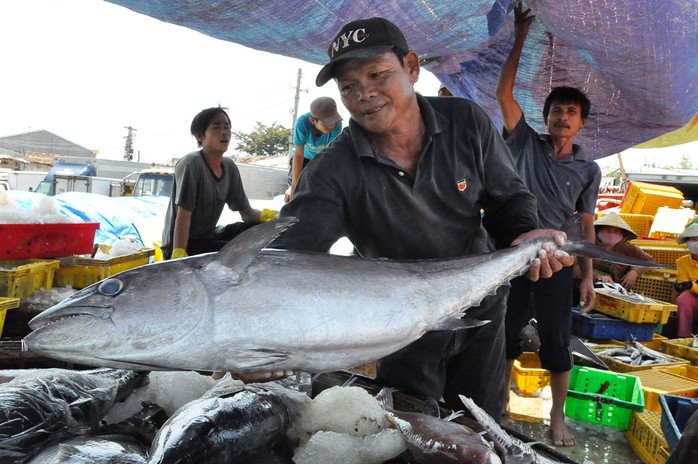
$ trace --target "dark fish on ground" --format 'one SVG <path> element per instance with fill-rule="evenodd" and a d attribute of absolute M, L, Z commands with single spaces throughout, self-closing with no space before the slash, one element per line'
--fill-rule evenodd
<path fill-rule="evenodd" d="M 114 403 L 131 392 L 142 378 L 143 374 L 125 370 L 99 369 L 88 371 L 73 371 L 61 369 L 48 369 L 22 376 L 0 386 L 0 463 L 20 463 L 39 451 L 50 442 L 75 434 L 82 433 L 98 423 L 107 413 Z"/>
<path fill-rule="evenodd" d="M 376 397 L 386 410 L 386 418 L 401 433 L 408 445 L 408 452 L 410 456 L 410 462 L 425 464 L 502 464 L 494 449 L 477 433 L 465 426 L 451 421 L 460 416 L 457 412 L 442 420 L 439 416 L 438 402 L 428 399 L 425 403 L 428 413 L 411 412 L 395 410 L 392 401 L 393 388 L 383 388 Z"/>
<path fill-rule="evenodd" d="M 539 236 L 518 246 L 484 254 L 453 259 L 397 261 L 263 248 L 296 221 L 291 217 L 258 225 L 239 235 L 219 252 L 152 264 L 128 270 L 87 287 L 34 318 L 29 324 L 34 331 L 24 339 L 31 350 L 46 356 L 82 364 L 148 370 L 183 370 L 247 372 L 278 370 L 325 372 L 361 365 L 397 351 L 430 331 L 471 328 L 487 322 L 463 318 L 467 311 L 514 277 L 526 272 L 543 247 L 557 249 L 552 236 Z M 589 243 L 569 240 L 561 250 L 632 264 L 630 258 L 610 253 Z"/>
<path fill-rule="evenodd" d="M 260 462 L 261 456 L 273 457 L 277 448 L 282 450 L 287 449 L 292 455 L 292 448 L 286 444 L 286 432 L 294 415 L 307 396 L 298 392 L 291 392 L 277 385 L 269 384 L 242 384 L 227 377 L 202 397 L 183 406 L 162 426 L 152 443 L 149 464 L 183 464 L 187 463 L 228 464 L 251 462 Z"/>
<path fill-rule="evenodd" d="M 551 459 L 538 453 L 529 445 L 514 437 L 512 437 L 502 429 L 500 425 L 471 399 L 462 395 L 458 396 L 473 416 L 480 424 L 494 442 L 495 446 L 501 451 L 505 464 L 560 464 L 560 462 Z"/>

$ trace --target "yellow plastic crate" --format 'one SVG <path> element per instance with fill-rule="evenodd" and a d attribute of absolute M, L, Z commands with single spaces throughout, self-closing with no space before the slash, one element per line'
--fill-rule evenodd
<path fill-rule="evenodd" d="M 634 181 L 629 184 L 628 189 L 621 203 L 620 212 L 625 213 L 655 215 L 659 208 L 665 206 L 672 208 L 679 208 L 682 204 L 684 197 L 681 191 L 673 187 Z"/>
<path fill-rule="evenodd" d="M 633 375 L 637 372 L 662 367 L 671 367 L 681 365 L 688 365 L 689 362 L 680 358 L 668 355 L 670 361 L 665 363 L 645 366 L 640 365 L 636 366 L 619 360 L 613 357 L 605 355 L 598 354 L 608 348 L 617 348 L 620 346 L 616 344 L 602 344 L 591 347 L 591 350 L 601 358 L 611 371 L 622 373 L 633 374 Z"/>
<path fill-rule="evenodd" d="M 2 335 L 6 314 L 9 309 L 13 309 L 18 307 L 20 303 L 20 298 L 10 298 L 0 297 L 0 336 Z"/>
<path fill-rule="evenodd" d="M 603 288 L 601 289 L 595 289 L 596 297 L 593 305 L 593 309 L 608 315 L 622 319 L 630 322 L 643 323 L 658 323 L 665 324 L 668 320 L 670 313 L 676 310 L 676 305 L 660 301 L 655 301 L 655 303 L 639 303 L 627 300 L 618 295 L 613 294 L 608 290 Z"/>
<path fill-rule="evenodd" d="M 631 375 L 635 375 L 641 380 L 645 402 L 645 410 L 661 412 L 661 407 L 659 403 L 659 394 L 668 394 L 692 398 L 698 398 L 698 382 L 656 369 L 647 369 L 640 371 L 632 372 Z"/>
<path fill-rule="evenodd" d="M 151 248 L 145 248 L 138 252 L 124 256 L 120 256 L 104 260 L 91 258 L 76 257 L 60 258 L 60 268 L 56 271 L 55 282 L 56 286 L 64 286 L 69 285 L 76 289 L 81 289 L 120 272 L 149 263 L 151 257 L 156 251 Z"/>
<path fill-rule="evenodd" d="M 37 290 L 42 289 L 49 290 L 53 287 L 54 275 L 60 264 L 59 260 L 48 260 L 30 259 L 28 260 L 4 260 L 0 261 L 0 296 L 15 298 L 23 298 L 31 295 Z"/>
<path fill-rule="evenodd" d="M 654 258 L 655 263 L 674 269 L 676 268 L 676 260 L 680 257 L 688 254 L 688 250 L 685 244 L 678 244 L 675 239 L 669 240 L 643 240 L 637 239 L 630 242 L 637 246 Z"/>
<path fill-rule="evenodd" d="M 691 365 L 687 364 L 681 364 L 683 365 L 678 365 L 666 367 L 657 367 L 656 369 L 669 373 L 673 375 L 681 377 L 692 380 L 698 383 L 698 366 Z"/>
<path fill-rule="evenodd" d="M 661 417 L 661 413 L 650 411 L 645 411 L 641 412 L 633 411 L 625 435 L 629 443 L 643 463 L 648 464 L 665 464 L 664 454 L 669 448 L 668 444 L 665 439 L 660 425 Z"/>
<path fill-rule="evenodd" d="M 512 373 L 512 378 L 514 381 L 517 389 L 525 394 L 531 394 L 537 390 L 550 384 L 550 372 L 542 368 L 540 360 L 537 353 L 531 352 L 524 352 L 519 358 L 514 361 Z"/>
<path fill-rule="evenodd" d="M 648 214 L 619 213 L 619 216 L 628 224 L 638 237 L 648 237 L 650 229 L 655 216 Z M 600 218 L 611 211 L 601 211 L 597 214 L 597 218 Z"/>
<path fill-rule="evenodd" d="M 662 342 L 663 351 L 667 354 L 688 360 L 693 365 L 698 365 L 698 348 L 692 348 L 690 345 L 693 339 L 691 338 L 679 338 L 677 339 L 670 339 Z"/>
<path fill-rule="evenodd" d="M 639 278 L 637 280 L 633 291 L 646 297 L 656 300 L 674 304 L 677 294 L 674 288 L 674 284 L 676 281 L 676 270 L 670 269 L 659 269 L 655 270 L 651 270 Z"/>

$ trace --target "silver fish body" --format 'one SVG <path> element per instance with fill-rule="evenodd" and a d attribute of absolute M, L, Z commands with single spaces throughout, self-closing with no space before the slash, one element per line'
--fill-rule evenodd
<path fill-rule="evenodd" d="M 386 412 L 387 419 L 400 431 L 407 442 L 412 462 L 427 464 L 501 464 L 501 461 L 494 450 L 484 441 L 480 435 L 462 425 L 452 421 L 419 413 L 395 411 Z"/>
<path fill-rule="evenodd" d="M 312 372 L 334 371 L 366 363 L 395 352 L 430 331 L 481 325 L 460 319 L 468 309 L 529 268 L 542 246 L 556 247 L 551 236 L 537 237 L 519 246 L 481 255 L 439 260 L 392 261 L 263 248 L 294 222 L 291 217 L 256 226 L 240 235 L 219 252 L 153 264 L 128 270 L 83 289 L 29 321 L 33 332 L 24 339 L 31 350 L 50 357 L 90 365 L 152 370 L 175 369 L 245 372 L 290 369 Z"/>
<path fill-rule="evenodd" d="M 473 416 L 480 424 L 494 442 L 495 446 L 501 451 L 505 464 L 560 464 L 560 462 L 551 459 L 538 453 L 527 444 L 505 432 L 497 422 L 483 410 L 471 399 L 462 395 L 458 396 Z"/>

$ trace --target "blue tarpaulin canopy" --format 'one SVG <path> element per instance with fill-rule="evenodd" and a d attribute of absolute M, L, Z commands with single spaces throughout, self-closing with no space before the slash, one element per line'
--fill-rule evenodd
<path fill-rule="evenodd" d="M 698 111 L 698 0 L 528 0 L 526 4 L 536 16 L 525 47 L 514 93 L 533 127 L 543 132 L 542 105 L 552 86 L 563 85 L 579 87 L 589 95 L 593 105 L 589 121 L 576 140 L 599 159 L 685 126 Z M 397 0 L 380 2 L 365 0 L 295 0 L 273 1 L 221 0 L 107 0 L 113 3 L 164 21 L 184 26 L 213 37 L 261 50 L 320 64 L 327 63 L 326 48 L 344 23 L 359 18 L 382 16 L 397 24 L 403 31 L 411 48 L 420 53 L 424 67 L 434 73 L 454 94 L 475 100 L 501 127 L 501 119 L 494 95 L 499 72 L 513 42 L 513 0 L 471 0 L 453 1 Z"/>

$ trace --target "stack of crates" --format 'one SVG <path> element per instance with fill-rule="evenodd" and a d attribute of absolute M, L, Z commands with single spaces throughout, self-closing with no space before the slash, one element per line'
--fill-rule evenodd
<path fill-rule="evenodd" d="M 680 208 L 684 199 L 683 193 L 674 187 L 643 182 L 631 181 L 621 203 L 620 212 L 637 214 L 654 215 L 660 207 L 667 206 L 670 208 Z"/>
<path fill-rule="evenodd" d="M 30 296 L 36 291 L 40 289 L 50 290 L 52 288 L 54 275 L 59 266 L 59 261 L 55 260 L 29 259 L 25 260 L 0 260 L 0 337 L 3 331 L 7 310 L 19 307 L 21 299 Z"/>

